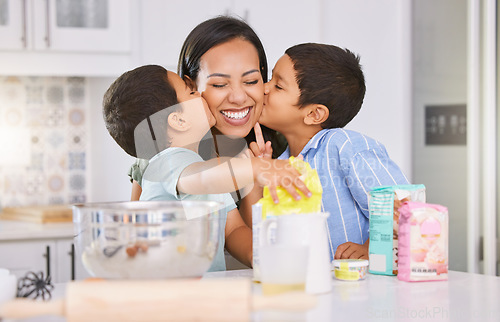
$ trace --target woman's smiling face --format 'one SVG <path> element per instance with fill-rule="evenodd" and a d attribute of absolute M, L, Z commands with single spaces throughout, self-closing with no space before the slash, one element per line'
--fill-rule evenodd
<path fill-rule="evenodd" d="M 207 51 L 200 59 L 200 71 L 196 81 L 198 90 L 206 100 L 217 121 L 216 127 L 222 134 L 246 137 L 259 118 L 262 110 L 264 97 L 264 86 L 262 76 L 259 69 L 259 57 L 256 49 L 250 42 L 237 38 L 216 46 Z"/>

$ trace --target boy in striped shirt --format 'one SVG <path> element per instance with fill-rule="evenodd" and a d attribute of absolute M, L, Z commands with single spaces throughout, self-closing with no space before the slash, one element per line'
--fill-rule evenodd
<path fill-rule="evenodd" d="M 318 172 L 323 188 L 322 210 L 330 213 L 328 224 L 331 258 L 359 258 L 368 259 L 369 226 L 368 193 L 374 186 L 408 184 L 408 180 L 397 165 L 390 159 L 384 146 L 379 142 L 360 133 L 342 129 L 359 113 L 364 97 L 366 88 L 358 56 L 347 50 L 331 45 L 307 43 L 294 46 L 288 49 L 275 65 L 272 78 L 265 86 L 265 103 L 259 122 L 264 125 L 283 134 L 289 143 L 287 150 L 278 158 L 283 159 L 300 155 Z"/>

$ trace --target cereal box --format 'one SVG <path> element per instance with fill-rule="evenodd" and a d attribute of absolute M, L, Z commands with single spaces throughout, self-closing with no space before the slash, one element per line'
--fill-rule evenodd
<path fill-rule="evenodd" d="M 377 187 L 371 190 L 369 198 L 369 227 L 370 231 L 369 238 L 369 272 L 373 274 L 390 275 L 397 275 L 398 271 L 398 245 L 399 223 L 399 208 L 403 202 L 410 201 L 414 201 L 425 202 L 425 185 L 396 185 L 394 186 L 387 186 Z"/>

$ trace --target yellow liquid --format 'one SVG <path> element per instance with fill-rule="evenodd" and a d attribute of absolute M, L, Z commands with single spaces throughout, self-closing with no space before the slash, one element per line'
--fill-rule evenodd
<path fill-rule="evenodd" d="M 305 291 L 305 283 L 295 284 L 280 284 L 266 283 L 262 283 L 262 289 L 263 295 L 274 295 L 287 292 L 300 291 Z"/>

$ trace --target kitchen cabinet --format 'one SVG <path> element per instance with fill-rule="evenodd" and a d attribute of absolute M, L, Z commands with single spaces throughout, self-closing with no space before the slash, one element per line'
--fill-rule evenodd
<path fill-rule="evenodd" d="M 26 23 L 27 17 L 26 13 L 27 9 L 27 5 L 26 1 L 12 0 L 2 0 L 0 3 L 0 39 L 2 40 L 0 43 L 0 49 L 20 49 L 24 47 L 26 39 L 23 35 L 28 31 Z"/>
<path fill-rule="evenodd" d="M 84 269 L 80 260 L 75 256 L 75 252 L 74 248 L 73 239 L 61 239 L 56 241 L 55 254 L 54 253 L 55 261 L 55 282 L 65 282 L 73 280 L 80 280 L 91 276 L 84 270 Z"/>
<path fill-rule="evenodd" d="M 1 241 L 0 244 L 0 267 L 9 269 L 18 278 L 22 277 L 29 271 L 37 272 L 42 271 L 45 277 L 49 274 L 53 277 L 53 269 L 55 265 L 55 257 L 51 255 L 55 248 L 55 241 L 27 241 L 5 242 Z"/>
<path fill-rule="evenodd" d="M 5 242 L 0 242 L 0 267 L 6 268 L 19 278 L 25 276 L 28 271 L 32 271 L 36 273 L 42 271 L 45 277 L 50 274 L 53 283 L 63 283 L 75 279 L 77 271 L 72 253 L 72 239 L 63 240 L 29 240 Z"/>
<path fill-rule="evenodd" d="M 55 76 L 105 76 L 116 77 L 125 71 L 144 64 L 158 64 L 176 71 L 179 53 L 186 36 L 200 22 L 219 15 L 239 16 L 253 27 L 261 39 L 268 55 L 270 70 L 287 47 L 302 42 L 316 42 L 321 40 L 321 0 L 313 0 L 308 2 L 280 0 L 271 1 L 257 0 L 250 2 L 238 0 L 193 0 L 188 3 L 178 0 L 0 0 L 0 75 Z"/>
<path fill-rule="evenodd" d="M 0 44 L 0 49 L 17 50 L 87 52 L 129 52 L 131 47 L 130 26 L 130 0 L 5 0 L 1 2 L 2 18 L 0 22 L 0 35 L 4 40 Z"/>
<path fill-rule="evenodd" d="M 83 279 L 90 276 L 84 269 L 80 260 L 74 256 L 73 239 L 73 229 L 72 224 L 37 224 L 9 221 L 0 221 L 0 267 L 9 269 L 17 278 L 25 276 L 28 271 L 32 271 L 36 273 L 42 271 L 45 277 L 50 274 L 53 283 L 64 283 L 74 279 Z"/>
<path fill-rule="evenodd" d="M 173 0 L 150 0 L 142 3 L 142 35 L 142 63 L 147 64 L 159 64 L 171 70 L 176 70 L 180 51 L 185 38 L 194 27 L 203 21 L 218 15 L 228 15 L 237 16 L 247 21 L 254 29 L 262 41 L 268 56 L 269 70 L 288 47 L 303 42 L 319 42 L 321 38 L 321 23 L 319 18 L 321 10 L 321 1 L 315 0 L 306 2 L 281 0 L 269 1 L 263 0 L 247 1 L 233 0 L 211 1 L 199 0 L 191 1 L 188 7 L 183 1 Z"/>
<path fill-rule="evenodd" d="M 129 68 L 133 60 L 132 49 L 134 24 L 138 23 L 133 12 L 137 12 L 138 0 L 2 0 L 0 4 L 0 74 L 31 75 L 70 75 L 115 76 Z"/>

